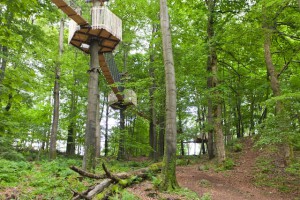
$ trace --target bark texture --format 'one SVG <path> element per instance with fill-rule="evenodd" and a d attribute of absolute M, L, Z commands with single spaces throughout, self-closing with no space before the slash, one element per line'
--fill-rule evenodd
<path fill-rule="evenodd" d="M 73 89 L 71 92 L 71 97 L 70 102 L 71 100 L 70 109 L 69 119 L 68 132 L 67 141 L 66 152 L 68 156 L 72 156 L 75 155 L 75 151 L 76 147 L 75 143 L 76 133 L 76 107 L 78 99 L 78 97 Z M 78 81 L 76 79 L 74 75 L 75 80 L 74 83 L 74 87 L 76 87 Z"/>
<path fill-rule="evenodd" d="M 212 158 L 214 154 L 213 151 L 213 141 L 215 141 L 216 153 L 217 158 L 219 163 L 225 161 L 225 153 L 224 138 L 222 128 L 222 105 L 220 96 L 220 92 L 216 88 L 218 84 L 217 71 L 218 73 L 217 58 L 216 45 L 214 40 L 215 34 L 214 30 L 215 20 L 215 10 L 216 0 L 207 0 L 208 12 L 208 20 L 207 31 L 208 37 L 209 51 L 207 63 L 207 70 L 209 75 L 207 83 L 208 87 L 212 91 L 209 98 L 208 107 L 208 123 L 210 127 L 209 135 L 208 137 L 209 141 L 208 145 L 209 157 Z"/>
<path fill-rule="evenodd" d="M 166 147 L 165 145 L 164 165 L 163 178 L 162 189 L 167 190 L 174 189 L 178 187 L 176 176 L 176 145 L 177 141 L 176 112 L 176 90 L 175 75 L 174 62 L 172 48 L 171 36 L 169 16 L 168 13 L 167 0 L 160 0 L 160 21 L 162 33 L 163 51 L 164 62 L 165 70 L 166 92 L 166 124 L 165 141 Z"/>
<path fill-rule="evenodd" d="M 2 50 L 3 57 L 1 59 L 1 66 L 0 70 L 1 68 L 0 75 L 0 83 L 1 85 L 5 76 L 5 72 L 7 64 L 8 48 L 6 46 L 0 46 L 1 47 L 0 50 L 1 52 Z M 0 91 L 1 92 L 0 95 L 2 92 Z"/>
<path fill-rule="evenodd" d="M 104 150 L 105 156 L 108 156 L 108 150 L 109 152 L 108 145 L 108 127 L 109 111 L 108 96 L 107 94 L 106 101 L 106 109 L 105 124 L 105 140 L 104 147 L 105 145 Z"/>
<path fill-rule="evenodd" d="M 96 163 L 96 128 L 98 121 L 97 122 L 98 108 L 98 101 L 99 91 L 98 87 L 99 69 L 98 51 L 99 49 L 99 41 L 95 39 L 95 40 L 91 41 L 90 50 L 91 54 L 90 59 L 90 67 L 89 74 L 90 74 L 88 86 L 88 96 L 87 115 L 87 119 L 85 137 L 85 148 L 83 160 L 83 169 L 88 170 L 95 169 Z"/>
<path fill-rule="evenodd" d="M 152 81 L 149 91 L 150 101 L 150 107 L 149 111 L 150 115 L 149 128 L 149 142 L 152 149 L 152 150 L 150 153 L 150 158 L 154 159 L 152 160 L 156 160 L 158 159 L 157 144 L 156 124 L 156 119 L 155 100 L 155 96 L 154 96 L 156 88 L 155 75 L 155 69 L 153 65 L 154 61 L 154 44 L 150 44 L 151 53 L 150 58 L 150 65 L 149 74 Z M 153 25 L 152 33 L 152 37 L 153 39 L 157 31 L 156 25 Z"/>
<path fill-rule="evenodd" d="M 117 159 L 120 160 L 124 160 L 126 158 L 125 149 L 125 110 L 126 109 L 122 108 L 120 110 L 120 131 L 119 146 Z"/>
<path fill-rule="evenodd" d="M 278 78 L 279 77 L 275 67 L 272 60 L 272 55 L 271 50 L 273 31 L 272 25 L 274 22 L 270 16 L 268 14 L 268 9 L 265 4 L 264 6 L 263 4 L 263 22 L 264 44 L 264 54 L 266 66 L 270 82 L 270 86 L 272 90 L 274 98 L 275 97 L 277 97 L 281 95 L 281 91 L 280 84 Z M 284 138 L 282 138 L 282 142 L 280 143 L 278 148 L 282 156 L 283 156 L 285 165 L 288 165 L 293 155 L 293 151 L 292 147 L 288 144 L 288 137 Z M 283 103 L 279 100 L 276 101 L 275 110 L 275 115 L 279 115 L 283 113 L 284 111 L 284 107 Z"/>

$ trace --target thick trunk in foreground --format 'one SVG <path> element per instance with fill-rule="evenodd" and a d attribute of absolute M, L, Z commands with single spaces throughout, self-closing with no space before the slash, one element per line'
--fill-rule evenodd
<path fill-rule="evenodd" d="M 63 50 L 63 45 L 64 21 L 62 18 L 60 22 L 59 42 L 59 60 L 55 68 L 55 80 L 53 93 L 54 103 L 53 108 L 53 118 L 51 132 L 50 138 L 50 142 L 49 157 L 51 160 L 56 158 L 56 151 L 57 133 L 58 129 L 59 111 L 59 106 L 60 102 L 59 102 L 60 82 L 59 84 L 60 78 L 60 57 L 62 56 Z"/>
<path fill-rule="evenodd" d="M 176 150 L 177 138 L 176 115 L 176 94 L 175 73 L 173 56 L 172 47 L 170 26 L 169 17 L 168 13 L 167 0 L 160 0 L 160 21 L 162 33 L 163 49 L 163 53 L 165 70 L 166 92 L 166 121 L 165 144 L 166 144 L 165 148 L 164 163 L 163 175 L 162 190 L 171 190 L 179 187 L 176 177 Z"/>
<path fill-rule="evenodd" d="M 96 40 L 91 41 L 90 50 L 91 54 L 90 61 L 90 67 L 89 74 L 90 74 L 88 86 L 88 97 L 87 114 L 87 118 L 85 138 L 85 148 L 83 160 L 83 169 L 91 170 L 96 168 L 96 163 L 96 128 L 98 121 L 97 122 L 98 106 L 98 101 L 99 91 L 98 87 L 99 67 L 98 53 L 99 47 L 99 42 L 100 41 Z"/>
<path fill-rule="evenodd" d="M 225 160 L 225 152 L 224 139 L 222 127 L 222 105 L 221 101 L 220 92 L 216 89 L 210 93 L 208 112 L 209 112 L 208 121 L 210 123 L 209 126 L 214 129 L 209 132 L 209 140 L 212 140 L 211 131 L 213 131 L 213 135 L 216 146 L 216 154 L 219 164 Z M 215 38 L 214 28 L 215 22 L 215 8 L 216 0 L 207 0 L 208 12 L 208 22 L 207 31 L 208 37 L 209 51 L 207 63 L 207 70 L 209 74 L 208 81 L 208 88 L 213 88 L 217 87 L 218 83 L 217 73 L 218 71 L 217 60 L 217 56 Z M 209 150 L 211 151 L 213 145 L 210 143 L 213 141 L 209 141 Z M 208 154 L 211 156 L 211 153 Z"/>
<path fill-rule="evenodd" d="M 269 76 L 270 84 L 273 94 L 274 97 L 277 97 L 281 95 L 281 91 L 277 73 L 274 65 L 272 59 L 271 48 L 273 31 L 272 26 L 273 21 L 269 21 L 271 20 L 267 14 L 267 9 L 264 4 L 263 7 L 263 20 L 264 42 L 264 54 L 266 65 L 267 71 Z M 288 165 L 290 162 L 293 154 L 293 150 L 292 148 L 288 143 L 288 137 L 284 137 L 286 138 L 282 138 L 281 137 L 282 141 L 279 145 L 279 150 L 284 159 L 285 165 Z M 275 111 L 275 115 L 279 115 L 283 113 L 284 111 L 284 106 L 280 100 L 276 100 Z"/>

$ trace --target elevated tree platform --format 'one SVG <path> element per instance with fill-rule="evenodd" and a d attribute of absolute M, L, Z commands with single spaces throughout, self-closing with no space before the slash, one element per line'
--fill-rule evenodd
<path fill-rule="evenodd" d="M 107 8 L 105 7 L 96 7 L 92 9 L 93 14 L 92 25 L 80 26 L 76 24 L 78 22 L 70 22 L 69 29 L 69 43 L 83 51 L 89 54 L 89 44 L 92 39 L 98 39 L 100 47 L 99 53 L 112 52 L 116 47 L 122 39 L 122 21 Z"/>
<path fill-rule="evenodd" d="M 111 105 L 113 108 L 118 109 L 130 105 L 136 105 L 136 94 L 132 91 L 128 92 L 127 90 L 126 95 L 123 93 L 124 87 L 120 86 L 121 80 L 121 76 L 114 61 L 113 56 L 111 52 L 115 49 L 122 39 L 122 21 L 113 13 L 105 6 L 101 6 L 93 7 L 91 11 L 92 13 L 92 26 L 78 14 L 80 13 L 78 12 L 70 6 L 63 0 L 51 0 L 54 4 L 72 19 L 69 24 L 69 43 L 84 52 L 90 55 L 90 47 L 91 41 L 95 39 L 99 41 L 99 62 L 100 68 L 107 82 L 110 86 L 114 94 L 110 94 L 111 100 L 112 98 Z"/>

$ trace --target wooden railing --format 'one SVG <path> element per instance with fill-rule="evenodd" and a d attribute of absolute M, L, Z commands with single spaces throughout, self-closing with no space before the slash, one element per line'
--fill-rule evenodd
<path fill-rule="evenodd" d="M 100 7 L 93 7 L 92 10 L 92 29 L 104 29 L 120 40 L 122 40 L 122 22 L 120 18 L 119 18 L 106 7 L 104 6 Z"/>

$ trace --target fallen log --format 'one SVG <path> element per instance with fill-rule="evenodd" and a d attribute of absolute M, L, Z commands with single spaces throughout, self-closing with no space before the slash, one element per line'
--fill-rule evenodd
<path fill-rule="evenodd" d="M 87 199 L 91 199 L 96 195 L 102 192 L 106 188 L 114 181 L 110 179 L 104 179 L 101 183 L 95 186 L 94 189 L 90 191 L 87 195 Z"/>
<path fill-rule="evenodd" d="M 147 179 L 148 175 L 150 172 L 155 173 L 161 170 L 162 165 L 159 163 L 154 164 L 147 168 L 144 168 L 136 170 L 131 172 L 125 173 L 126 172 L 121 173 L 113 174 L 108 170 L 104 163 L 102 165 L 103 169 L 106 173 L 102 175 L 98 175 L 87 172 L 74 166 L 70 167 L 70 169 L 71 169 L 83 176 L 95 179 L 101 179 L 106 178 L 101 182 L 90 188 L 82 193 L 79 193 L 72 190 L 74 194 L 72 200 L 84 199 L 89 200 L 91 199 L 98 194 L 102 192 L 112 184 L 118 184 L 123 188 L 127 187 L 132 184 L 134 179 L 135 180 L 140 179 L 140 181 Z M 105 198 L 107 198 L 107 195 L 105 195 Z M 111 194 L 111 192 L 108 193 Z"/>

